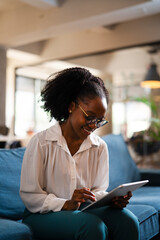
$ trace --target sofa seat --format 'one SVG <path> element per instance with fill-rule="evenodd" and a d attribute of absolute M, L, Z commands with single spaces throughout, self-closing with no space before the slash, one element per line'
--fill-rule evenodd
<path fill-rule="evenodd" d="M 140 223 L 140 239 L 147 240 L 151 239 L 159 233 L 159 228 L 158 213 L 154 207 L 147 205 L 139 205 L 129 204 L 127 207 L 130 211 L 136 215 Z"/>
<path fill-rule="evenodd" d="M 26 226 L 26 225 L 16 221 L 5 219 L 0 218 L 0 240 L 13 240 L 11 239 L 18 240 L 30 240 L 32 239 L 31 234 L 31 232 L 28 226 Z"/>
<path fill-rule="evenodd" d="M 107 143 L 109 152 L 109 167 L 110 171 L 109 182 L 109 187 L 106 191 L 110 191 L 114 188 L 121 184 L 126 183 L 148 179 L 150 183 L 146 185 L 133 192 L 133 196 L 130 200 L 130 204 L 126 207 L 137 216 L 140 222 L 140 228 L 141 240 L 146 240 L 150 239 L 159 240 L 160 238 L 160 234 L 156 234 L 159 232 L 160 221 L 159 223 L 160 205 L 160 170 L 149 170 L 151 169 L 146 170 L 138 169 L 129 152 L 126 144 L 121 134 L 120 135 L 109 134 L 102 137 L 103 140 Z"/>
<path fill-rule="evenodd" d="M 130 198 L 130 203 L 135 205 L 136 204 L 141 204 L 153 206 L 160 214 L 160 187 L 152 186 L 146 186 L 142 188 L 140 188 L 138 189 L 133 192 L 133 195 L 131 199 Z"/>

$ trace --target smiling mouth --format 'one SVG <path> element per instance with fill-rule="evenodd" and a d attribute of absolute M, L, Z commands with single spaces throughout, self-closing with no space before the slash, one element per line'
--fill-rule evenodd
<path fill-rule="evenodd" d="M 88 130 L 85 128 L 83 128 L 83 129 L 87 135 L 89 135 L 94 131 L 92 130 Z"/>

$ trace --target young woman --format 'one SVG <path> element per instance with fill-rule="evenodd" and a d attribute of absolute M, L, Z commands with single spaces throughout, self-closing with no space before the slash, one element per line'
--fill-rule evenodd
<path fill-rule="evenodd" d="M 106 117 L 108 102 L 109 101 L 108 92 L 100 78 L 94 76 L 87 70 L 83 68 L 71 68 L 62 71 L 51 77 L 44 88 L 41 93 L 44 110 L 50 114 L 51 119 L 55 118 L 58 122 L 48 129 L 37 134 L 32 138 L 25 152 L 22 168 L 20 195 L 26 207 L 24 215 L 23 222 L 30 226 L 35 239 L 88 240 L 106 240 L 110 239 L 117 240 L 135 240 L 139 239 L 139 226 L 137 218 L 129 211 L 123 208 L 128 204 L 131 194 L 129 192 L 128 196 L 114 198 L 112 202 L 112 206 L 107 206 L 82 212 L 79 210 L 89 201 L 96 201 L 106 194 L 106 190 L 108 186 L 109 172 L 107 147 L 101 138 L 95 135 L 93 131 L 107 123 Z"/>

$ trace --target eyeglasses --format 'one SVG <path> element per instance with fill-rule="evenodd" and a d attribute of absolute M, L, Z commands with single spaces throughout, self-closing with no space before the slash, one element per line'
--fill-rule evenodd
<path fill-rule="evenodd" d="M 105 119 L 100 119 L 94 118 L 88 115 L 82 107 L 78 104 L 78 106 L 85 115 L 86 123 L 88 125 L 95 124 L 97 128 L 101 127 L 108 123 L 109 121 Z"/>

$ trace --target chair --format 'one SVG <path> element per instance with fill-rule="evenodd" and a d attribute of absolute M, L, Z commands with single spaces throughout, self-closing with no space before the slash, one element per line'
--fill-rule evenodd
<path fill-rule="evenodd" d="M 4 126 L 1 125 L 0 128 L 0 135 L 4 135 L 4 136 L 8 135 L 9 129 L 8 127 Z M 5 148 L 6 143 L 7 142 L 4 141 L 0 142 L 0 148 Z"/>

